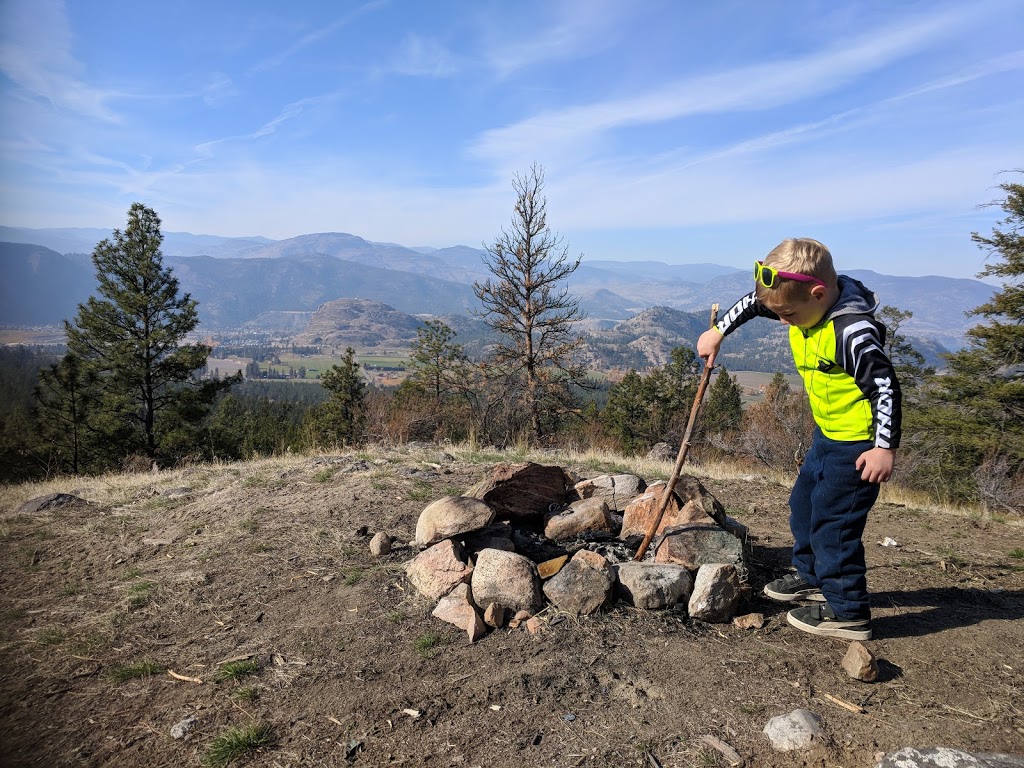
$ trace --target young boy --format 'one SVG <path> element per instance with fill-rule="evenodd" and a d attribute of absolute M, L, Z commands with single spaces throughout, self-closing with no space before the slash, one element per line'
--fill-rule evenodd
<path fill-rule="evenodd" d="M 805 600 L 818 603 L 792 609 L 786 617 L 792 626 L 812 634 L 860 640 L 872 638 L 862 536 L 868 512 L 878 497 L 880 483 L 890 479 L 901 432 L 901 393 L 892 364 L 883 350 L 886 328 L 873 318 L 878 299 L 857 280 L 836 274 L 829 249 L 813 239 L 787 239 L 755 265 L 755 290 L 738 301 L 715 326 L 698 339 L 698 354 L 712 366 L 725 336 L 753 317 L 768 317 L 789 324 L 789 339 L 797 369 L 803 379 L 817 427 L 790 497 L 790 524 L 794 539 L 792 562 L 797 572 L 769 583 L 763 590 L 771 598 L 786 602 Z"/>

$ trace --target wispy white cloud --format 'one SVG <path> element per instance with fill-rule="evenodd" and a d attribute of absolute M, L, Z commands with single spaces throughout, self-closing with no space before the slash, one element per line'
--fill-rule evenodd
<path fill-rule="evenodd" d="M 461 65 L 455 54 L 437 40 L 415 34 L 411 34 L 406 37 L 392 62 L 382 68 L 383 72 L 415 77 L 442 78 L 451 76 L 459 72 Z"/>
<path fill-rule="evenodd" d="M 284 124 L 300 116 L 309 109 L 335 100 L 341 96 L 341 92 L 332 92 L 299 100 L 285 105 L 278 114 L 255 130 L 247 133 L 219 138 L 200 143 L 193 148 L 197 154 L 203 157 L 211 157 L 216 146 L 233 142 L 255 140 L 275 133 Z"/>
<path fill-rule="evenodd" d="M 908 56 L 955 28 L 964 13 L 959 10 L 872 32 L 840 46 L 827 49 L 807 56 L 743 67 L 679 80 L 637 96 L 611 100 L 546 112 L 507 126 L 482 133 L 470 147 L 470 154 L 495 161 L 502 167 L 519 166 L 540 152 L 549 153 L 559 150 L 577 155 L 609 132 L 626 126 L 660 123 L 693 115 L 761 110 L 798 102 L 839 88 L 856 78 L 881 69 L 897 59 Z"/>
<path fill-rule="evenodd" d="M 81 66 L 72 53 L 72 32 L 61 0 L 4 0 L 0 7 L 0 69 L 12 82 L 37 98 L 41 98 L 56 107 L 108 122 L 117 122 L 120 118 L 108 105 L 118 94 L 112 91 L 95 88 L 80 78 Z"/>
<path fill-rule="evenodd" d="M 905 102 L 927 96 L 945 90 L 959 88 L 980 79 L 1003 73 L 1024 69 L 1024 51 L 979 62 L 966 70 L 928 82 L 897 94 L 834 114 L 820 120 L 799 124 L 727 145 L 696 153 L 680 152 L 667 153 L 641 161 L 630 157 L 627 163 L 634 168 L 645 166 L 657 168 L 659 173 L 678 173 L 699 164 L 712 162 L 738 156 L 762 153 L 797 144 L 817 141 L 891 118 L 894 109 L 902 109 Z"/>
<path fill-rule="evenodd" d="M 210 82 L 205 85 L 201 90 L 201 98 L 206 105 L 212 107 L 218 106 L 237 93 L 233 81 L 228 75 L 221 73 L 215 75 Z"/>
<path fill-rule="evenodd" d="M 390 0 L 372 0 L 356 8 L 326 26 L 307 33 L 281 51 L 260 61 L 251 68 L 250 75 L 278 68 L 294 55 L 305 49 L 331 37 L 340 30 L 348 26 L 362 16 L 374 10 L 387 4 Z"/>
<path fill-rule="evenodd" d="M 619 0 L 564 0 L 545 4 L 545 9 L 554 18 L 538 18 L 531 12 L 525 20 L 525 26 L 517 33 L 507 27 L 490 27 L 484 36 L 483 52 L 488 65 L 501 77 L 508 77 L 526 68 L 547 62 L 574 59 L 582 55 L 591 55 L 609 45 L 614 38 L 618 19 L 630 11 L 631 4 Z"/>

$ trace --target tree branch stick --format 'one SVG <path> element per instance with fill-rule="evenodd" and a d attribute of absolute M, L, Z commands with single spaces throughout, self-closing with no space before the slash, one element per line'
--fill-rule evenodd
<path fill-rule="evenodd" d="M 712 366 L 705 365 L 692 407 L 684 435 L 673 470 L 664 492 L 658 512 L 635 557 L 636 562 L 642 560 L 662 520 L 688 454 L 692 434 L 701 403 L 709 382 Z M 712 304 L 710 326 L 714 326 L 717 321 L 719 304 Z"/>

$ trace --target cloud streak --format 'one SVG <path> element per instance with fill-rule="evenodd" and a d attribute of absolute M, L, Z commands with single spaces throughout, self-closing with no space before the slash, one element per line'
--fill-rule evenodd
<path fill-rule="evenodd" d="M 340 91 L 306 98 L 285 105 L 277 115 L 252 132 L 224 137 L 203 142 L 195 146 L 194 151 L 199 155 L 206 158 L 212 157 L 214 148 L 220 145 L 237 142 L 256 140 L 276 133 L 282 125 L 297 118 L 309 109 L 333 101 L 341 96 Z"/>
<path fill-rule="evenodd" d="M 835 90 L 852 80 L 881 69 L 897 59 L 908 56 L 954 28 L 961 16 L 960 11 L 862 36 L 847 45 L 792 59 L 742 67 L 726 71 L 682 79 L 636 97 L 611 100 L 546 112 L 505 127 L 484 132 L 469 148 L 471 155 L 495 161 L 502 167 L 522 165 L 525 158 L 556 149 L 575 153 L 593 144 L 604 134 L 624 127 L 665 122 L 695 115 L 764 110 L 798 102 Z"/>
<path fill-rule="evenodd" d="M 256 74 L 279 68 L 289 59 L 304 50 L 332 36 L 340 30 L 350 25 L 361 17 L 387 4 L 389 0 L 371 0 L 332 22 L 324 27 L 305 34 L 286 48 L 274 55 L 260 61 L 251 68 L 249 74 Z"/>
<path fill-rule="evenodd" d="M 27 93 L 44 100 L 56 107 L 106 122 L 117 122 L 121 119 L 107 104 L 119 95 L 112 91 L 92 87 L 77 76 L 82 68 L 71 52 L 72 34 L 63 4 L 55 0 L 5 0 L 0 7 L 0 71 Z"/>
<path fill-rule="evenodd" d="M 567 0 L 549 5 L 555 15 L 554 20 L 529 17 L 529 27 L 522 35 L 510 35 L 506 28 L 491 28 L 485 36 L 484 55 L 488 65 L 502 79 L 526 69 L 546 62 L 566 60 L 592 54 L 608 45 L 614 37 L 615 22 L 628 11 L 630 6 L 616 0 Z"/>

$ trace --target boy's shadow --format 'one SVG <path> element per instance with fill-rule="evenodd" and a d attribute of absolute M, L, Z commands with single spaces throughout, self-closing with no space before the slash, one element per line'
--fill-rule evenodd
<path fill-rule="evenodd" d="M 1024 618 L 1024 590 L 991 590 L 966 587 L 938 587 L 906 591 L 891 591 L 872 593 L 871 603 L 876 615 L 871 620 L 877 638 L 917 637 L 950 629 L 974 625 L 986 620 L 999 620 L 1010 621 Z M 899 611 L 889 615 L 879 615 L 879 610 L 907 608 L 917 609 L 923 606 L 924 610 Z"/>
<path fill-rule="evenodd" d="M 993 590 L 968 587 L 936 587 L 904 591 L 892 590 L 871 593 L 870 598 L 873 611 L 872 624 L 874 637 L 878 639 L 917 637 L 940 632 L 944 630 L 974 625 L 986 620 L 1001 620 L 1008 621 L 1024 619 L 1024 590 Z M 748 552 L 751 562 L 751 580 L 755 594 L 764 607 L 779 607 L 783 612 L 792 607 L 777 603 L 759 594 L 765 583 L 788 571 L 791 550 L 785 547 L 763 547 L 755 544 Z"/>

